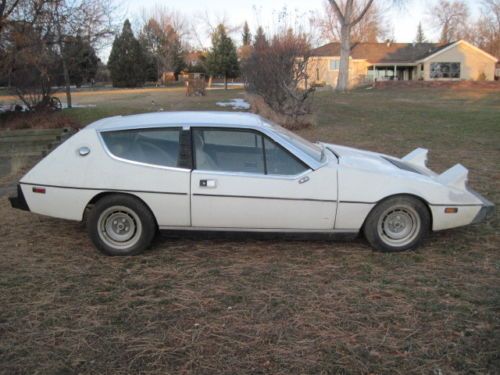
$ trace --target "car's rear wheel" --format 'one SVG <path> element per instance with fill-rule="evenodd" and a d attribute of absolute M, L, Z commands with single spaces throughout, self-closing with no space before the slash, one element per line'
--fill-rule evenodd
<path fill-rule="evenodd" d="M 144 251 L 151 243 L 156 232 L 156 224 L 153 216 L 149 209 L 138 199 L 124 194 L 112 194 L 104 197 L 97 201 L 88 216 L 87 227 L 91 240 L 98 249 L 105 254 L 114 256 L 135 255 Z"/>
<path fill-rule="evenodd" d="M 428 210 L 424 203 L 415 198 L 406 196 L 400 196 L 387 199 L 376 206 L 369 215 L 364 226 L 364 233 L 367 240 L 371 246 L 377 250 L 385 252 L 395 252 L 413 249 L 419 246 L 428 234 L 430 227 L 430 215 Z"/>

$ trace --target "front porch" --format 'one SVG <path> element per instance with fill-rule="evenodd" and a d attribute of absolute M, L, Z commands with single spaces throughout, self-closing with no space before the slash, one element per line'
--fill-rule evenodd
<path fill-rule="evenodd" d="M 393 80 L 408 81 L 417 80 L 420 78 L 419 74 L 420 64 L 374 64 L 367 67 L 367 75 L 371 81 L 380 81 Z"/>

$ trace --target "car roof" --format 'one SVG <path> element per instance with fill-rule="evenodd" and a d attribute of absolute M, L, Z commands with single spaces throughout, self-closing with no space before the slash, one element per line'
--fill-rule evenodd
<path fill-rule="evenodd" d="M 224 127 L 239 126 L 259 127 L 264 125 L 261 117 L 254 114 L 242 112 L 202 111 L 177 111 L 175 112 L 160 112 L 123 116 L 117 116 L 101 119 L 87 126 L 87 128 L 99 130 L 106 130 L 143 127 L 149 127 L 193 125 L 215 125 Z"/>

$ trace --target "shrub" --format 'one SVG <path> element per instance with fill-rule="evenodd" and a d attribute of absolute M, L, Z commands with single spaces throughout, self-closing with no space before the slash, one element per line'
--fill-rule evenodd
<path fill-rule="evenodd" d="M 304 35 L 298 35 L 289 30 L 274 36 L 270 42 L 262 38 L 255 43 L 252 53 L 245 61 L 243 65 L 243 74 L 247 85 L 247 89 L 250 93 L 259 95 L 268 106 L 280 115 L 289 118 L 285 121 L 281 121 L 283 126 L 294 127 L 304 123 L 303 118 L 311 114 L 312 110 L 311 104 L 314 88 L 306 86 L 307 76 L 307 68 L 310 46 Z"/>

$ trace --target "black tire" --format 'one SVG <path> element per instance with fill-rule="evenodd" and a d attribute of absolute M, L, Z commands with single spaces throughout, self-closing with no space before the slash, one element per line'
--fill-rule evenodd
<path fill-rule="evenodd" d="M 98 250 L 107 255 L 114 256 L 126 256 L 139 254 L 149 247 L 156 233 L 156 222 L 150 210 L 138 198 L 123 194 L 115 194 L 105 196 L 97 201 L 94 206 L 90 211 L 87 218 L 87 230 L 90 238 Z"/>
<path fill-rule="evenodd" d="M 426 205 L 418 199 L 408 196 L 397 196 L 387 199 L 381 202 L 371 211 L 366 220 L 363 229 L 365 237 L 371 246 L 376 250 L 384 252 L 398 252 L 417 248 L 424 240 L 430 231 L 431 223 L 430 213 Z"/>

